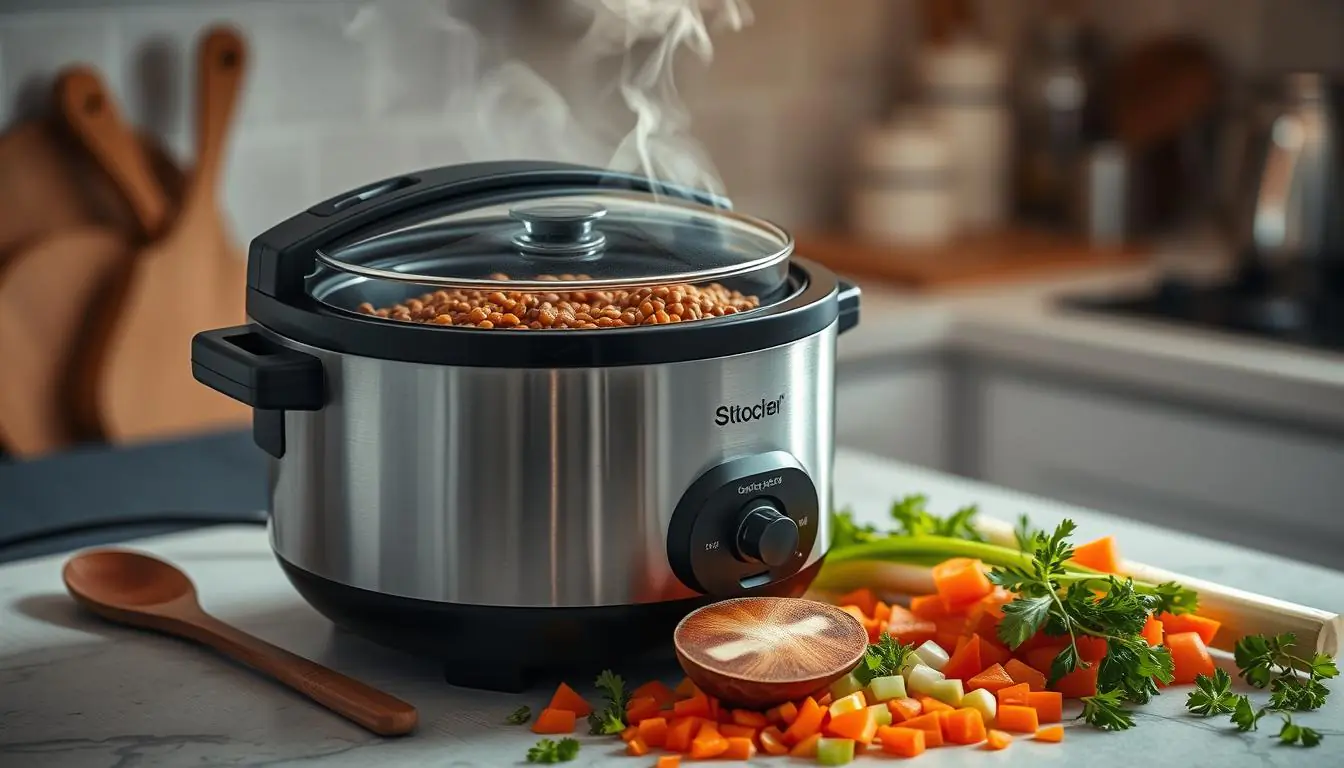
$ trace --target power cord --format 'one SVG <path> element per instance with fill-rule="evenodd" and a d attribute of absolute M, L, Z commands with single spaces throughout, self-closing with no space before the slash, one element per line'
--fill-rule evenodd
<path fill-rule="evenodd" d="M 254 511 L 247 513 L 201 513 L 165 512 L 123 516 L 76 522 L 6 537 L 0 537 L 0 553 L 22 546 L 30 546 L 54 539 L 104 530 L 142 526 L 168 526 L 201 527 L 221 525 L 266 525 L 268 517 L 265 511 Z"/>

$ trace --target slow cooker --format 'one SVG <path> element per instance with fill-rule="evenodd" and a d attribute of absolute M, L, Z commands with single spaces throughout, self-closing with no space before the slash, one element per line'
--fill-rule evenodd
<path fill-rule="evenodd" d="M 254 408 L 254 442 L 269 455 L 270 542 L 282 568 L 306 601 L 341 627 L 376 642 L 443 660 L 450 683 L 515 691 L 558 669 L 610 663 L 668 642 L 678 619 L 709 600 L 750 595 L 799 595 L 821 567 L 830 538 L 836 337 L 858 322 L 859 291 L 825 268 L 793 254 L 793 239 L 780 228 L 737 212 L 721 197 L 594 168 L 546 162 L 490 162 L 432 169 L 387 179 L 319 203 L 256 237 L 248 249 L 247 325 L 201 332 L 192 343 L 192 370 L 198 381 Z"/>

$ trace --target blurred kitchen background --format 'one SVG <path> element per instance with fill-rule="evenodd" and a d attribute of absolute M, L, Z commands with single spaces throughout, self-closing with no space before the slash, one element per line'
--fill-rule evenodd
<path fill-rule="evenodd" d="M 1321 0 L 755 0 L 746 16 L 715 18 L 711 61 L 678 52 L 675 76 L 690 124 L 737 209 L 775 220 L 795 233 L 802 254 L 829 264 L 865 285 L 862 326 L 841 345 L 836 442 L 1033 493 L 1337 565 L 1344 550 L 1344 225 L 1344 121 L 1336 78 L 1344 77 L 1344 1 Z M 208 25 L 226 22 L 247 41 L 246 74 L 228 132 L 217 207 L 238 252 L 267 227 L 338 192 L 415 168 L 524 155 L 604 164 L 633 119 L 621 100 L 593 85 L 613 82 L 620 55 L 591 68 L 575 65 L 573 52 L 592 24 L 583 0 L 515 0 L 194 2 L 190 0 L 6 0 L 0 11 L 0 201 L 0 281 L 18 254 L 74 229 L 111 228 L 136 241 L 134 218 L 61 119 L 53 84 L 74 63 L 94 67 L 124 120 L 167 148 L 157 177 L 167 194 L 167 229 L 195 154 L 195 47 Z M 17 439 L 0 419 L 7 461 L 22 462 L 108 440 L 70 405 L 72 425 Z M 60 303 L 68 266 L 30 280 L 0 325 Z M 0 350 L 0 400 L 22 415 L 30 383 Z M 242 294 L 242 285 L 183 284 L 186 295 Z M 100 199 L 41 201 L 36 195 L 97 188 Z M 76 397 L 80 372 L 60 374 L 61 397 Z M 16 354 L 69 354 L 46 343 Z M 178 437 L 130 431 L 138 440 Z M 94 317 L 78 339 L 97 335 Z"/>

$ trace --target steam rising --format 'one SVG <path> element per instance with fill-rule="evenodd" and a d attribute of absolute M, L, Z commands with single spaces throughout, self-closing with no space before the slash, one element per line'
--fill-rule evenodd
<path fill-rule="evenodd" d="M 430 35 L 443 46 L 447 70 L 444 75 L 445 101 L 464 155 L 462 162 L 501 159 L 540 159 L 572 162 L 643 174 L 663 185 L 685 185 L 723 194 L 723 184 L 705 149 L 691 136 L 689 115 L 674 82 L 674 58 L 683 48 L 707 64 L 713 57 L 712 31 L 740 29 L 753 21 L 746 0 L 570 0 L 592 18 L 585 34 L 566 51 L 571 70 L 584 74 L 583 108 L 576 110 L 556 86 L 520 59 L 505 57 L 462 15 L 455 15 L 444 0 L 377 0 L 362 6 L 345 30 L 374 57 L 395 57 L 408 28 L 420 36 Z M 373 83 L 375 110 L 414 97 L 388 67 L 383 67 L 384 79 Z M 633 124 L 628 133 L 608 119 L 612 110 L 600 100 L 613 94 Z"/>

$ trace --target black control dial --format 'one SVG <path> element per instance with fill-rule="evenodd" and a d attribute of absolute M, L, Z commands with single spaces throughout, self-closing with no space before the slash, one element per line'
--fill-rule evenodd
<path fill-rule="evenodd" d="M 736 541 L 737 553 L 744 559 L 758 561 L 770 567 L 777 567 L 785 564 L 793 557 L 799 542 L 799 532 L 797 524 L 790 518 L 786 516 L 770 500 L 760 499 L 746 507 L 737 531 Z"/>

